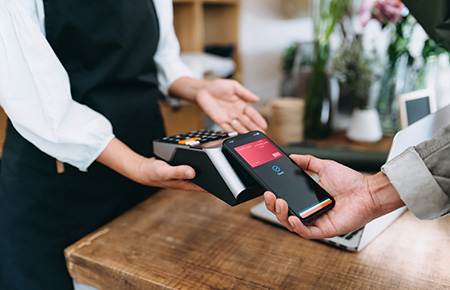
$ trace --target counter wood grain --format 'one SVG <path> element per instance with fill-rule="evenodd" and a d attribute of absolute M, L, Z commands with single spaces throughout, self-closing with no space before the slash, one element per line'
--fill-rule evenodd
<path fill-rule="evenodd" d="M 81 282 L 101 289 L 318 289 L 450 289 L 450 216 L 433 221 L 419 221 L 408 211 L 360 253 L 351 253 L 314 241 L 306 240 L 281 228 L 253 218 L 249 215 L 249 209 L 262 199 L 256 199 L 233 208 L 206 193 L 163 190 L 116 219 L 66 249 L 67 264 L 72 277 Z"/>

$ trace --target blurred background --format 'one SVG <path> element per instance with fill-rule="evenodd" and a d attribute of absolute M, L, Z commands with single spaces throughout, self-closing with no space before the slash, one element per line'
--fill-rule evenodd
<path fill-rule="evenodd" d="M 410 99 L 419 100 L 426 98 L 426 103 L 416 103 L 416 110 L 428 113 L 450 104 L 450 64 L 448 52 L 432 41 L 400 0 L 177 0 L 173 0 L 174 10 L 174 27 L 179 40 L 183 59 L 197 77 L 211 79 L 219 77 L 236 79 L 261 98 L 261 102 L 255 105 L 269 123 L 268 135 L 280 145 L 295 146 L 298 153 L 310 153 L 312 149 L 306 152 L 300 147 L 315 147 L 323 143 L 330 146 L 363 150 L 387 151 L 394 134 L 402 128 L 402 109 Z M 169 99 L 161 104 L 168 136 L 207 127 L 220 129 L 204 117 L 197 105 Z M 0 115 L 0 131 L 5 132 L 6 117 L 4 113 Z M 0 137 L 1 142 L 4 137 L 4 133 Z M 316 154 L 322 157 L 329 155 Z"/>
<path fill-rule="evenodd" d="M 450 65 L 448 53 L 430 39 L 405 6 L 398 0 L 279 0 L 213 0 L 194 1 L 174 0 L 175 27 L 181 46 L 184 60 L 200 78 L 229 77 L 237 79 L 262 99 L 257 107 L 269 121 L 269 133 L 278 143 L 285 144 L 327 138 L 337 132 L 346 132 L 346 139 L 358 142 L 378 142 L 384 136 L 392 136 L 401 128 L 398 98 L 403 94 L 427 89 L 433 93 L 433 101 L 438 109 L 450 103 Z M 371 125 L 366 129 L 370 136 L 361 136 L 350 133 L 353 118 L 368 115 L 380 120 L 380 129 L 369 129 L 379 124 Z M 174 131 L 186 131 L 191 128 L 179 128 Z M 204 126 L 200 119 L 195 125 Z M 206 126 L 212 125 L 206 120 Z"/>

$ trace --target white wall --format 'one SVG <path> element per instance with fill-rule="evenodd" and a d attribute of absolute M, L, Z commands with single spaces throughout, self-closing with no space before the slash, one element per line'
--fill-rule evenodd
<path fill-rule="evenodd" d="M 285 2 L 281 0 L 241 0 L 240 41 L 242 72 L 242 81 L 245 86 L 260 97 L 262 101 L 272 100 L 280 95 L 280 88 L 282 76 L 281 67 L 281 59 L 283 50 L 289 46 L 293 41 L 311 41 L 313 37 L 312 24 L 311 20 L 305 17 L 289 19 L 283 11 L 282 4 Z"/>

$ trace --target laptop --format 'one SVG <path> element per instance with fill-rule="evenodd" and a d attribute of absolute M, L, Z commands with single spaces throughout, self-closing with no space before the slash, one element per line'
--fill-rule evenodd
<path fill-rule="evenodd" d="M 404 129 L 398 132 L 395 136 L 388 155 L 387 161 L 391 160 L 409 147 L 431 139 L 437 134 L 439 130 L 450 124 L 450 104 L 436 112 L 427 116 Z M 378 218 L 365 225 L 364 227 L 354 232 L 345 235 L 319 240 L 333 246 L 350 251 L 356 252 L 360 251 L 364 248 L 399 217 L 406 209 L 406 207 L 402 207 L 388 214 Z M 252 216 L 277 225 L 282 226 L 271 212 L 267 210 L 264 201 L 254 206 L 250 211 Z"/>

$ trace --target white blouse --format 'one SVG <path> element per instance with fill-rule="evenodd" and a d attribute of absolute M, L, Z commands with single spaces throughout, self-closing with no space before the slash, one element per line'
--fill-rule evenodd
<path fill-rule="evenodd" d="M 43 0 L 0 0 L 0 103 L 17 131 L 26 139 L 42 151 L 51 156 L 85 171 L 97 158 L 114 136 L 111 124 L 105 117 L 92 109 L 73 100 L 71 95 L 69 79 L 67 73 L 49 45 L 45 37 Z M 173 82 L 180 77 L 190 75 L 190 71 L 181 61 L 179 55 L 179 45 L 173 29 L 173 20 L 172 1 L 164 0 L 153 0 L 159 20 L 160 38 L 156 53 L 154 58 L 158 69 L 158 79 L 161 91 L 165 93 Z"/>

